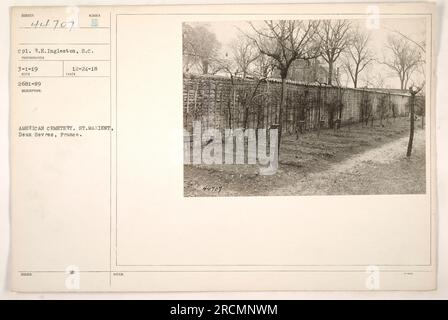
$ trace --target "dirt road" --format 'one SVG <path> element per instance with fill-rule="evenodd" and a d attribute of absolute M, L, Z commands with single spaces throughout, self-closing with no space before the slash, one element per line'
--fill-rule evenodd
<path fill-rule="evenodd" d="M 342 194 L 391 194 L 424 193 L 425 187 L 420 178 L 425 175 L 425 140 L 424 131 L 420 130 L 415 133 L 412 157 L 408 160 L 405 155 L 408 142 L 407 136 L 354 156 L 344 161 L 334 164 L 328 169 L 321 172 L 309 174 L 294 185 L 272 190 L 271 195 Z"/>

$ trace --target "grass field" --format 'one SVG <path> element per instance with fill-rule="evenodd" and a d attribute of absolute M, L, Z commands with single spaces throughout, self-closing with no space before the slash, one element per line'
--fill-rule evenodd
<path fill-rule="evenodd" d="M 413 194 L 425 192 L 425 142 L 424 131 L 417 122 L 413 153 L 410 159 L 405 158 L 409 128 L 409 121 L 406 117 L 383 121 L 383 127 L 376 120 L 372 126 L 364 127 L 360 124 L 352 125 L 350 129 L 343 126 L 337 133 L 330 129 L 322 130 L 318 136 L 316 131 L 299 136 L 287 136 L 283 137 L 280 152 L 279 168 L 276 174 L 271 176 L 259 175 L 259 165 L 184 165 L 184 196 L 241 196 L 288 195 L 325 195 L 348 194 Z"/>

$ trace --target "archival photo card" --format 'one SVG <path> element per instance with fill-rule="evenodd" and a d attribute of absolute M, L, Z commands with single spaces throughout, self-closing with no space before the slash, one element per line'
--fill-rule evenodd
<path fill-rule="evenodd" d="M 11 227 L 10 290 L 22 292 L 255 291 L 336 290 L 434 290 L 437 285 L 437 231 L 435 103 L 436 7 L 430 3 L 350 4 L 306 4 L 146 6 L 12 7 L 10 58 Z"/>
<path fill-rule="evenodd" d="M 426 17 L 408 17 L 369 19 L 323 17 L 318 19 L 304 17 L 300 19 L 237 21 L 184 21 L 182 28 L 184 153 L 184 196 L 266 196 L 392 194 L 424 194 L 426 190 L 426 163 L 425 104 L 427 59 L 426 52 L 430 50 Z"/>

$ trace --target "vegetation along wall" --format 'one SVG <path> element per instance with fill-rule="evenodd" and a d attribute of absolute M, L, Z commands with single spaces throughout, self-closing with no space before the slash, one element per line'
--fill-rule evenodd
<path fill-rule="evenodd" d="M 191 132 L 193 121 L 201 121 L 203 127 L 220 129 L 253 128 L 266 128 L 279 123 L 278 115 L 281 93 L 281 80 L 273 79 L 264 80 L 256 79 L 229 78 L 224 76 L 208 75 L 184 74 L 183 89 L 183 106 L 184 128 Z M 363 122 L 367 123 L 373 119 L 380 121 L 389 118 L 408 115 L 410 98 L 409 94 L 392 93 L 385 90 L 359 89 L 345 88 L 315 84 L 310 85 L 289 81 L 287 85 L 286 94 L 286 104 L 281 121 L 284 133 L 302 132 L 324 127 L 331 128 L 340 124 L 342 126 L 357 122 Z"/>

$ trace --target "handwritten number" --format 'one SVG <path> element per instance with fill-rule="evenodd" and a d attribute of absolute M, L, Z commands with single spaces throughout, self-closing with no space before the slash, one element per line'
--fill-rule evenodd
<path fill-rule="evenodd" d="M 48 19 L 44 21 L 37 20 L 31 23 L 31 27 L 38 28 L 52 28 L 53 30 L 60 29 L 67 29 L 70 31 L 72 30 L 75 24 L 75 20 L 67 21 L 62 21 L 58 19 L 56 19 L 52 20 L 52 26 L 50 26 L 50 19 Z"/>

